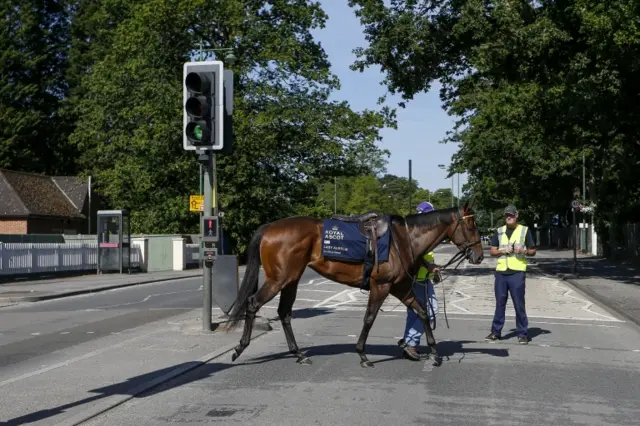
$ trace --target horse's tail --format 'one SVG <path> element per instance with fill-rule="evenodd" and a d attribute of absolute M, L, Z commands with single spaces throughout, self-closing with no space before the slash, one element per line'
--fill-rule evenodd
<path fill-rule="evenodd" d="M 258 291 L 259 272 L 261 263 L 260 252 L 260 247 L 263 235 L 267 225 L 262 225 L 255 233 L 249 243 L 248 248 L 248 252 L 247 263 L 244 276 L 237 297 L 229 314 L 230 320 L 230 325 L 234 326 L 238 323 L 245 311 L 249 298 Z"/>

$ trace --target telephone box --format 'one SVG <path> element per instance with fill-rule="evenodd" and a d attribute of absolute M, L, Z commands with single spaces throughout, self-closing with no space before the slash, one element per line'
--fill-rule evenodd
<path fill-rule="evenodd" d="M 125 269 L 130 275 L 131 271 L 131 238 L 129 222 L 129 212 L 126 210 L 99 210 L 97 213 L 97 238 L 98 246 L 97 273 L 101 274 L 105 272 L 118 272 L 122 274 Z"/>

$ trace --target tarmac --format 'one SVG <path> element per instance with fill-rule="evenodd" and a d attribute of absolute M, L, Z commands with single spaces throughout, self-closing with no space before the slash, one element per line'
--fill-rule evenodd
<path fill-rule="evenodd" d="M 182 271 L 170 271 L 143 273 L 121 274 L 90 274 L 71 277 L 37 280 L 32 280 L 4 283 L 0 283 L 0 307 L 21 302 L 34 302 L 97 292 L 149 283 L 199 277 L 203 274 L 202 269 L 191 269 Z"/>
<path fill-rule="evenodd" d="M 527 278 L 527 307 L 534 341 L 524 350 L 509 343 L 509 334 L 492 350 L 480 339 L 487 334 L 493 308 L 492 265 L 464 267 L 445 281 L 436 291 L 442 304 L 436 330 L 444 355 L 467 357 L 466 366 L 437 370 L 425 363 L 420 372 L 408 372 L 405 361 L 398 359 L 393 347 L 400 331 L 406 308 L 390 297 L 383 307 L 370 340 L 372 359 L 386 356 L 397 361 L 381 364 L 381 379 L 363 377 L 354 352 L 355 339 L 360 329 L 367 293 L 345 287 L 305 309 L 306 315 L 292 323 L 300 345 L 313 347 L 320 362 L 317 373 L 309 374 L 286 355 L 286 345 L 278 322 L 272 320 L 275 335 L 269 322 L 262 316 L 252 336 L 254 342 L 243 356 L 242 368 L 231 369 L 230 352 L 240 339 L 242 323 L 232 330 L 202 331 L 200 308 L 36 357 L 0 370 L 0 402 L 3 407 L 1 419 L 6 425 L 33 424 L 75 425 L 91 419 L 94 424 L 146 424 L 185 422 L 208 422 L 228 414 L 210 408 L 197 415 L 212 397 L 217 403 L 228 405 L 244 391 L 264 402 L 265 417 L 256 424 L 296 424 L 310 413 L 315 413 L 315 425 L 348 419 L 377 425 L 391 420 L 427 421 L 430 410 L 456 406 L 467 398 L 479 407 L 494 406 L 498 401 L 482 395 L 482 383 L 490 378 L 492 390 L 504 390 L 503 399 L 530 393 L 539 406 L 571 396 L 577 402 L 557 412 L 551 410 L 555 420 L 582 423 L 630 424 L 640 411 L 625 395 L 637 394 L 638 326 L 640 322 L 640 282 L 638 269 L 629 265 L 616 265 L 606 260 L 579 255 L 576 275 L 572 275 L 572 251 L 539 250 Z M 0 285 L 0 296 L 5 303 L 25 303 L 158 281 L 202 276 L 199 270 L 127 276 L 102 275 Z M 471 404 L 454 424 L 477 424 L 485 421 L 498 422 L 503 417 L 490 410 L 472 411 Z M 432 406 L 412 397 L 424 387 L 410 374 L 432 374 L 435 388 L 424 394 Z M 535 413 L 521 400 L 512 415 L 523 415 L 521 423 L 536 422 Z M 353 410 L 346 401 L 356 397 L 375 403 Z M 322 279 L 308 281 L 315 290 L 338 285 Z M 320 412 L 310 411 L 309 398 L 322 401 Z M 223 326 L 226 319 L 214 308 L 214 324 Z M 586 397 L 598 403 L 587 408 L 575 404 Z M 513 388 L 518 382 L 504 380 L 519 375 L 527 386 Z M 513 321 L 513 309 L 508 301 L 506 329 Z M 412 391 L 391 398 L 399 385 Z M 298 400 L 282 407 L 284 393 Z M 388 414 L 395 405 L 401 408 L 401 418 Z M 443 312 L 444 305 L 453 327 L 448 330 Z M 270 388 L 280 396 L 268 403 Z M 250 422 L 252 414 L 245 410 L 243 419 Z M 295 414 L 297 405 L 308 411 Z M 439 264 L 449 256 L 437 255 Z M 618 403 L 614 412 L 604 409 Z M 572 382 L 576 373 L 583 382 Z M 273 317 L 273 310 L 260 313 Z M 597 364 L 606 359 L 609 366 Z M 267 382 L 270 376 L 278 385 Z"/>

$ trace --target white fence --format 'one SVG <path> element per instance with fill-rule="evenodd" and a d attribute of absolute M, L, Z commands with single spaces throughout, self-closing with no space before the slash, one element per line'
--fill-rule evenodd
<path fill-rule="evenodd" d="M 10 275 L 67 271 L 89 271 L 97 269 L 97 243 L 0 243 L 0 275 Z M 131 267 L 140 265 L 140 249 L 134 246 L 131 249 Z"/>

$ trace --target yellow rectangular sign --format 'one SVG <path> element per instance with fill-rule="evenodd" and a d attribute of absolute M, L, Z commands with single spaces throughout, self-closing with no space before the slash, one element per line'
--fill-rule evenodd
<path fill-rule="evenodd" d="M 189 210 L 192 212 L 200 212 L 204 210 L 204 195 L 190 195 L 189 200 Z"/>

